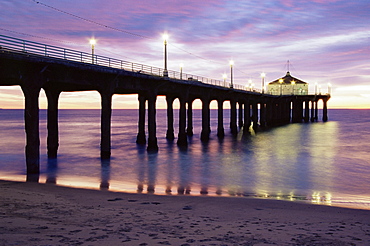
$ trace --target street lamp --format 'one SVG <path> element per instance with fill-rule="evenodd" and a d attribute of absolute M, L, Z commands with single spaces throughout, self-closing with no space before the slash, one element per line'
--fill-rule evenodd
<path fill-rule="evenodd" d="M 317 95 L 317 92 L 318 84 L 319 83 L 315 82 L 315 95 Z"/>
<path fill-rule="evenodd" d="M 167 62 L 167 41 L 168 37 L 169 37 L 167 33 L 165 33 L 163 34 L 164 46 L 164 68 L 163 75 L 164 77 L 168 77 Z"/>
<path fill-rule="evenodd" d="M 180 63 L 180 80 L 182 80 L 183 66 L 184 66 L 183 63 Z"/>
<path fill-rule="evenodd" d="M 233 69 L 234 61 L 232 60 L 231 59 L 229 63 L 230 65 L 231 73 L 230 77 L 231 75 L 231 81 L 230 88 L 233 88 Z"/>
<path fill-rule="evenodd" d="M 328 83 L 328 93 L 330 96 L 331 92 L 331 87 L 332 87 L 331 83 Z"/>
<path fill-rule="evenodd" d="M 280 95 L 282 95 L 282 85 L 284 81 L 281 77 L 279 80 L 280 86 Z"/>
<path fill-rule="evenodd" d="M 293 80 L 291 81 L 292 89 L 292 95 L 294 95 L 294 87 L 296 82 Z"/>
<path fill-rule="evenodd" d="M 226 83 L 227 75 L 225 72 L 222 77 L 223 77 L 224 85 L 224 87 L 226 87 Z"/>
<path fill-rule="evenodd" d="M 92 55 L 92 64 L 94 64 L 94 52 L 96 41 L 93 37 L 91 40 L 90 38 L 91 49 L 92 47 L 92 53 L 91 51 Z"/>
<path fill-rule="evenodd" d="M 264 92 L 264 80 L 266 75 L 267 74 L 263 72 L 261 73 L 262 83 L 262 95 Z"/>
<path fill-rule="evenodd" d="M 252 79 L 249 79 L 248 82 L 248 86 L 251 92 L 252 90 Z"/>

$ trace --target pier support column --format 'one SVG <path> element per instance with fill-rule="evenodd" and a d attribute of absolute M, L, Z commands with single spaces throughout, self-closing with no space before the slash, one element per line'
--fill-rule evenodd
<path fill-rule="evenodd" d="M 179 118 L 179 129 L 177 145 L 180 146 L 187 146 L 188 142 L 187 143 L 186 125 L 186 104 L 187 100 L 184 98 L 180 97 L 179 99 L 180 103 Z"/>
<path fill-rule="evenodd" d="M 309 101 L 307 101 L 309 100 L 305 101 L 305 106 L 304 121 L 306 123 L 308 123 L 310 118 L 309 117 Z"/>
<path fill-rule="evenodd" d="M 202 99 L 202 121 L 201 140 L 204 141 L 208 141 L 211 130 L 210 129 L 210 100 L 208 99 Z"/>
<path fill-rule="evenodd" d="M 283 109 L 284 113 L 284 123 L 287 124 L 291 123 L 291 103 L 290 101 L 286 101 L 285 100 Z"/>
<path fill-rule="evenodd" d="M 314 111 L 315 113 L 314 109 L 314 105 L 315 105 L 314 101 L 311 101 L 311 119 L 310 117 L 311 122 L 314 122 L 315 120 Z"/>
<path fill-rule="evenodd" d="M 327 100 L 324 100 L 323 98 L 323 119 L 322 117 L 323 122 L 327 122 L 328 120 L 328 115 L 327 104 Z"/>
<path fill-rule="evenodd" d="M 234 99 L 230 99 L 230 125 L 231 133 L 234 135 L 238 134 L 237 133 L 237 116 L 236 101 Z"/>
<path fill-rule="evenodd" d="M 252 102 L 252 115 L 253 129 L 257 129 L 258 127 L 258 105 L 255 101 L 253 104 Z"/>
<path fill-rule="evenodd" d="M 270 102 L 266 103 L 266 126 L 272 126 L 276 124 L 277 124 L 277 116 L 276 112 L 278 103 L 277 105 L 276 101 L 268 101 Z"/>
<path fill-rule="evenodd" d="M 109 159 L 111 155 L 111 122 L 112 102 L 112 98 L 113 94 L 110 92 L 100 92 L 101 96 L 101 159 Z"/>
<path fill-rule="evenodd" d="M 220 138 L 224 138 L 225 133 L 224 135 L 223 117 L 223 105 L 224 101 L 219 99 L 218 101 L 217 99 L 218 109 L 218 119 L 217 136 Z"/>
<path fill-rule="evenodd" d="M 136 143 L 139 144 L 146 144 L 145 127 L 145 118 L 146 110 L 145 106 L 146 102 L 146 97 L 143 95 L 139 94 L 138 98 L 139 104 L 139 112 L 138 129 L 138 133 Z"/>
<path fill-rule="evenodd" d="M 167 108 L 167 127 L 166 138 L 169 140 L 174 140 L 174 128 L 173 124 L 174 120 L 173 111 L 173 105 L 174 97 L 168 96 L 166 96 Z"/>
<path fill-rule="evenodd" d="M 147 151 L 151 151 L 156 152 L 158 151 L 157 139 L 156 134 L 156 103 L 157 95 L 154 93 L 150 93 L 150 95 L 148 95 L 148 142 Z"/>
<path fill-rule="evenodd" d="M 260 103 L 260 125 L 261 127 L 265 127 L 266 125 L 266 107 L 265 103 L 261 102 L 263 103 Z"/>
<path fill-rule="evenodd" d="M 187 118 L 188 121 L 187 122 L 187 127 L 186 132 L 188 136 L 193 136 L 193 121 L 192 106 L 193 102 L 192 100 L 188 100 Z"/>
<path fill-rule="evenodd" d="M 302 122 L 303 114 L 303 102 L 299 100 L 295 100 L 293 101 L 292 118 L 292 122 L 295 123 L 300 123 Z"/>
<path fill-rule="evenodd" d="M 59 145 L 58 121 L 58 104 L 59 98 L 61 91 L 53 89 L 45 88 L 45 92 L 47 99 L 48 104 L 47 113 L 47 127 L 48 131 L 47 140 L 47 152 L 48 158 L 56 158 Z"/>
<path fill-rule="evenodd" d="M 250 106 L 249 102 L 245 102 L 244 107 L 244 121 L 243 132 L 245 133 L 249 132 L 250 124 L 251 126 L 250 111 Z"/>
<path fill-rule="evenodd" d="M 314 117 L 317 122 L 318 118 L 318 102 L 316 99 L 315 104 L 315 116 Z"/>
<path fill-rule="evenodd" d="M 242 102 L 238 102 L 239 107 L 238 110 L 238 124 L 240 130 L 243 126 L 243 104 Z"/>
<path fill-rule="evenodd" d="M 39 127 L 39 95 L 41 88 L 39 87 L 35 87 L 25 85 L 21 87 L 25 98 L 25 106 L 24 115 L 26 138 L 26 145 L 25 150 L 26 160 L 27 174 L 39 174 L 40 170 L 40 163 L 39 165 L 40 157 L 40 150 Z"/>

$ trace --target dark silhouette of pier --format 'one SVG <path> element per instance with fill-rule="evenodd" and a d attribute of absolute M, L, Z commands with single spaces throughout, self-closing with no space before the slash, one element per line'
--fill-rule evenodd
<path fill-rule="evenodd" d="M 48 158 L 56 158 L 59 144 L 58 127 L 58 101 L 60 93 L 64 91 L 98 91 L 101 96 L 101 159 L 109 159 L 111 154 L 111 125 L 112 95 L 117 94 L 137 94 L 139 102 L 139 115 L 137 144 L 147 144 L 147 151 L 158 151 L 156 131 L 156 102 L 157 96 L 165 96 L 167 104 L 167 128 L 166 139 L 175 140 L 174 129 L 173 101 L 178 98 L 180 104 L 177 143 L 180 147 L 187 146 L 188 136 L 193 135 L 192 104 L 194 100 L 200 99 L 202 103 L 202 120 L 201 141 L 208 141 L 210 133 L 210 102 L 216 99 L 218 107 L 218 119 L 217 136 L 221 138 L 225 136 L 223 106 L 224 101 L 230 102 L 230 126 L 231 134 L 237 134 L 240 129 L 248 134 L 250 125 L 255 129 L 282 125 L 290 123 L 313 122 L 318 120 L 318 101 L 323 100 L 323 121 L 327 121 L 327 102 L 330 98 L 330 94 L 322 95 L 271 95 L 252 90 L 247 90 L 244 86 L 226 84 L 222 81 L 171 71 L 144 65 L 62 48 L 28 41 L 0 35 L 0 86 L 7 86 L 17 85 L 21 87 L 25 98 L 25 105 L 24 116 L 26 135 L 26 146 L 25 150 L 27 170 L 27 174 L 39 174 L 40 147 L 39 130 L 39 94 L 42 88 L 46 95 L 48 103 L 47 127 L 48 131 L 47 142 Z M 148 118 L 148 130 L 145 129 L 145 123 L 146 109 Z"/>

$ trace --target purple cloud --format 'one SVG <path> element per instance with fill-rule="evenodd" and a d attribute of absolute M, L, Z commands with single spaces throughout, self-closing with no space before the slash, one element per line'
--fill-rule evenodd
<path fill-rule="evenodd" d="M 286 61 L 290 60 L 296 69 L 295 73 L 303 80 L 322 83 L 332 80 L 334 94 L 336 85 L 345 86 L 362 85 L 368 83 L 368 71 L 362 64 L 369 64 L 370 6 L 367 0 L 350 1 L 328 0 L 295 1 L 291 0 L 243 1 L 188 1 L 170 0 L 150 1 L 146 0 L 132 1 L 97 0 L 91 1 L 84 0 L 74 1 L 41 0 L 39 5 L 34 1 L 13 0 L 0 2 L 0 7 L 3 13 L 0 17 L 2 34 L 54 45 L 90 52 L 88 38 L 95 36 L 98 41 L 96 48 L 97 54 L 163 67 L 163 45 L 160 34 L 166 31 L 170 33 L 169 46 L 169 69 L 178 70 L 180 62 L 185 64 L 184 71 L 221 80 L 221 74 L 228 72 L 228 59 L 235 59 L 235 78 L 237 83 L 245 84 L 250 77 L 259 85 L 259 73 L 263 71 L 267 73 L 267 80 L 273 80 L 284 75 L 286 71 Z"/>

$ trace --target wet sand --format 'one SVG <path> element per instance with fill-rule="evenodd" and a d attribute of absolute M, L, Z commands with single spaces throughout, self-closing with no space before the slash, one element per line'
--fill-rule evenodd
<path fill-rule="evenodd" d="M 142 194 L 131 194 L 116 192 L 70 188 L 46 184 L 0 181 L 0 245 L 274 245 L 370 245 L 370 210 L 359 210 L 293 202 L 259 199 L 230 197 L 161 196 Z"/>

